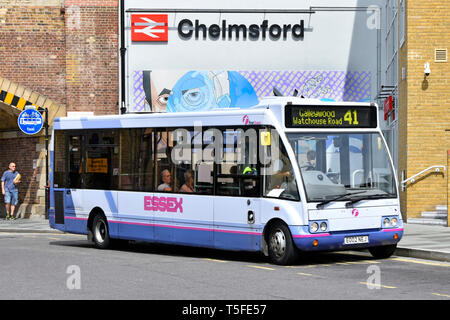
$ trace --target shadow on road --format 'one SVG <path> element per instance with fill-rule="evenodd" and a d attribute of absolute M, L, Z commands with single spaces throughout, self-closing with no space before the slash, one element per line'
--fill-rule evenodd
<path fill-rule="evenodd" d="M 269 262 L 269 258 L 258 252 L 228 251 L 216 249 L 186 246 L 143 242 L 139 241 L 119 241 L 109 250 L 129 252 L 139 254 L 150 254 L 180 257 L 211 259 L 256 263 L 265 263 Z M 302 252 L 300 258 L 294 265 L 298 266 L 315 264 L 319 266 L 327 264 L 364 261 L 369 260 L 377 260 L 364 251 L 346 251 L 344 252 L 334 251 L 332 252 Z M 94 247 L 94 244 L 85 240 L 65 240 L 63 241 L 51 241 L 49 245 L 85 248 L 95 250 L 101 250 Z"/>

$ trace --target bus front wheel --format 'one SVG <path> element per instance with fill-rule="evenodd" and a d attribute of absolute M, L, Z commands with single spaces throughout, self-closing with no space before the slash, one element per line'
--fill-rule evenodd
<path fill-rule="evenodd" d="M 395 251 L 397 247 L 396 243 L 395 245 L 391 245 L 381 246 L 369 248 L 369 251 L 374 258 L 381 259 L 385 259 L 390 257 Z"/>
<path fill-rule="evenodd" d="M 272 263 L 280 265 L 285 265 L 290 264 L 295 261 L 298 257 L 298 252 L 293 242 L 291 234 L 288 227 L 283 223 L 279 222 L 275 222 L 273 226 L 270 229 L 268 239 L 268 251 L 269 257 Z"/>
<path fill-rule="evenodd" d="M 107 221 L 105 217 L 101 215 L 97 214 L 94 218 L 92 228 L 92 236 L 94 243 L 97 248 L 104 249 L 108 248 L 110 246 L 111 240 L 109 236 L 109 233 Z"/>

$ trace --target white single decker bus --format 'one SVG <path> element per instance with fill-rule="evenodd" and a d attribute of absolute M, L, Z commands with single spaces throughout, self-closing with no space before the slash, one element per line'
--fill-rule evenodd
<path fill-rule="evenodd" d="M 374 257 L 385 258 L 392 255 L 403 234 L 403 228 L 396 177 L 389 152 L 379 127 L 377 106 L 371 103 L 329 102 L 293 97 L 272 97 L 249 109 L 183 113 L 164 113 L 56 118 L 54 124 L 51 145 L 51 197 L 49 217 L 51 227 L 69 233 L 85 234 L 100 249 L 122 240 L 133 240 L 244 251 L 262 251 L 274 264 L 292 264 L 302 251 L 326 251 L 368 249 Z"/>

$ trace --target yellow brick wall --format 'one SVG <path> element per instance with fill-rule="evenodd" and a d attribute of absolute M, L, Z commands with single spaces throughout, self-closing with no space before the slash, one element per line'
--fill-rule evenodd
<path fill-rule="evenodd" d="M 448 130 L 447 132 L 446 130 L 447 140 L 447 169 L 449 168 L 450 164 L 450 130 Z M 449 195 L 450 187 L 450 178 L 447 172 L 447 195 Z M 447 196 L 447 211 L 449 207 L 450 209 L 450 196 Z M 448 214 L 447 217 L 447 227 L 450 227 L 450 214 Z"/>
<path fill-rule="evenodd" d="M 450 129 L 450 62 L 436 63 L 434 59 L 434 49 L 439 48 L 445 48 L 449 51 L 450 37 L 449 19 L 450 13 L 450 0 L 429 1 L 409 0 L 407 4 L 406 12 L 407 38 L 405 45 L 399 51 L 399 75 L 402 67 L 407 67 L 407 80 L 399 83 L 400 91 L 399 155 L 399 172 L 406 169 L 406 176 L 409 177 L 432 165 L 447 165 L 447 144 L 446 129 Z M 435 205 L 442 205 L 447 204 L 448 196 L 447 170 L 444 175 L 432 173 L 421 177 L 413 184 L 409 184 L 406 192 L 402 196 L 402 203 L 406 205 L 407 217 L 419 217 L 422 211 L 434 209 Z M 427 78 L 424 74 L 424 65 L 426 61 L 430 63 L 431 73 Z"/>

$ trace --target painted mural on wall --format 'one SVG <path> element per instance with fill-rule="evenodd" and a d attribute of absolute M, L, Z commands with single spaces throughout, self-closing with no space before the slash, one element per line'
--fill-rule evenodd
<path fill-rule="evenodd" d="M 277 88 L 282 94 L 288 96 L 293 95 L 295 91 L 307 98 L 313 98 L 337 101 L 351 101 L 358 102 L 370 100 L 370 72 L 323 71 L 215 71 L 158 70 L 154 71 L 134 71 L 133 76 L 133 99 L 130 111 L 137 112 L 147 111 L 160 112 L 205 111 L 216 109 L 239 108 L 248 108 L 254 106 L 264 97 L 273 95 L 273 87 Z"/>

